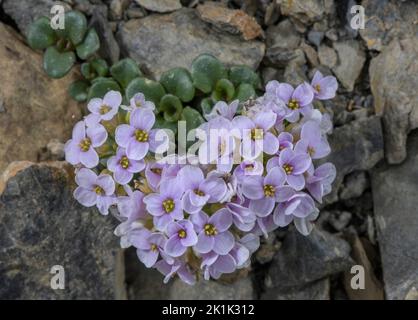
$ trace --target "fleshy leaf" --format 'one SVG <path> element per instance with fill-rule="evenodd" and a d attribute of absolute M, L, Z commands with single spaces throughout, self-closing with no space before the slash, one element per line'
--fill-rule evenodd
<path fill-rule="evenodd" d="M 235 94 L 235 90 L 234 86 L 230 80 L 226 79 L 221 79 L 217 81 L 214 92 L 212 94 L 212 99 L 216 101 L 231 101 L 233 98 Z"/>
<path fill-rule="evenodd" d="M 218 59 L 211 55 L 207 54 L 202 54 L 193 61 L 192 65 L 191 70 L 194 86 L 198 89 L 205 93 L 208 93 L 212 91 L 215 85 L 218 80 L 227 77 L 227 72 L 225 67 Z"/>
<path fill-rule="evenodd" d="M 70 85 L 69 89 L 69 93 L 71 97 L 75 100 L 79 102 L 87 101 L 87 97 L 89 88 L 89 83 L 85 81 L 81 80 L 77 80 Z"/>
<path fill-rule="evenodd" d="M 214 103 L 212 99 L 210 98 L 203 98 L 200 104 L 200 108 L 203 115 L 208 114 L 211 112 L 214 105 Z"/>
<path fill-rule="evenodd" d="M 125 89 L 133 79 L 143 76 L 139 68 L 137 63 L 133 59 L 127 58 L 116 63 L 110 68 L 110 72 L 114 79 L 118 81 L 122 86 Z"/>
<path fill-rule="evenodd" d="M 255 88 L 259 88 L 259 87 L 261 83 L 260 79 L 257 73 L 253 71 L 250 67 L 243 65 L 241 66 L 234 66 L 230 68 L 229 73 L 229 79 L 235 86 L 239 86 L 242 83 L 246 83 L 250 84 Z"/>
<path fill-rule="evenodd" d="M 98 58 L 91 61 L 91 66 L 92 68 L 99 77 L 104 77 L 108 75 L 109 69 L 108 65 L 105 59 Z"/>
<path fill-rule="evenodd" d="M 163 73 L 160 79 L 160 82 L 168 92 L 180 98 L 184 102 L 188 102 L 192 100 L 195 94 L 195 90 L 191 76 L 187 69 L 183 68 L 174 68 L 164 73 Z"/>
<path fill-rule="evenodd" d="M 256 92 L 254 88 L 251 84 L 245 83 L 241 83 L 237 89 L 235 98 L 239 100 L 240 102 L 244 102 L 251 98 L 255 98 L 256 96 Z"/>
<path fill-rule="evenodd" d="M 60 52 L 54 47 L 49 47 L 45 52 L 43 59 L 43 65 L 44 69 L 49 76 L 53 78 L 60 78 L 66 75 L 71 69 L 76 59 L 74 52 Z"/>
<path fill-rule="evenodd" d="M 156 105 L 158 105 L 161 99 L 165 95 L 165 91 L 162 85 L 155 81 L 144 78 L 139 77 L 132 80 L 129 84 L 126 89 L 126 96 L 128 100 L 132 98 L 136 93 L 143 93 L 146 99 L 152 101 Z"/>
<path fill-rule="evenodd" d="M 50 20 L 46 17 L 41 17 L 32 23 L 29 28 L 27 37 L 28 43 L 31 48 L 37 50 L 35 49 L 43 50 L 56 43 L 57 37 L 55 31 L 51 28 L 50 24 Z"/>
<path fill-rule="evenodd" d="M 112 90 L 117 91 L 121 91 L 120 87 L 117 82 L 112 79 L 106 78 L 96 78 L 89 90 L 87 99 L 89 100 L 93 98 L 103 98 L 104 96 L 107 92 Z"/>
<path fill-rule="evenodd" d="M 201 114 L 196 110 L 190 107 L 185 107 L 182 112 L 181 119 L 182 120 L 186 121 L 186 124 L 187 132 L 200 126 L 204 121 L 204 120 Z"/>
<path fill-rule="evenodd" d="M 95 30 L 90 28 L 83 42 L 76 47 L 76 51 L 79 58 L 85 60 L 95 53 L 100 47 L 100 41 L 98 36 Z"/>
<path fill-rule="evenodd" d="M 166 94 L 168 95 L 163 96 L 160 102 L 159 107 L 159 111 L 163 112 L 163 114 L 165 121 L 170 122 L 178 121 L 180 119 L 183 108 L 182 104 L 179 98 L 171 94 Z"/>
<path fill-rule="evenodd" d="M 70 40 L 74 46 L 79 45 L 83 40 L 85 36 L 87 29 L 87 20 L 85 16 L 81 12 L 77 11 L 69 11 L 65 13 L 65 29 L 57 29 L 56 31 L 59 36 L 66 39 Z"/>

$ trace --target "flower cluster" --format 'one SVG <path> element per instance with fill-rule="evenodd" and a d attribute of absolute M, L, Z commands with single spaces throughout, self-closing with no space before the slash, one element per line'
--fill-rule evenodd
<path fill-rule="evenodd" d="M 272 81 L 267 83 L 265 95 L 240 105 L 237 100 L 229 104 L 219 101 L 209 114 L 204 115 L 207 120 L 196 132 L 202 138 L 193 157 L 173 154 L 157 161 L 156 155 L 165 152 L 169 146 L 167 132 L 155 128 L 155 106 L 140 93 L 131 99 L 130 106 L 121 106 L 122 98 L 119 93 L 111 91 L 102 99 L 92 99 L 87 106 L 91 113 L 74 127 L 72 139 L 65 146 L 67 161 L 76 166 L 76 182 L 78 186 L 74 193 L 75 198 L 84 206 L 97 206 L 101 214 L 108 214 L 110 206 L 117 206 L 117 216 L 121 222 L 114 233 L 121 238 L 121 247 L 135 246 L 139 259 L 148 267 L 157 268 L 165 277 L 165 282 L 177 274 L 185 283 L 194 284 L 197 275 L 202 274 L 205 279 L 216 278 L 249 265 L 251 254 L 258 249 L 260 236 L 267 237 L 269 232 L 292 223 L 303 234 L 308 235 L 319 212 L 315 203 L 321 203 L 323 197 L 331 191 L 331 184 L 335 177 L 335 168 L 330 162 L 317 166 L 314 162 L 329 155 L 330 149 L 326 136 L 332 127 L 329 117 L 313 107 L 313 101 L 334 98 L 337 88 L 336 78 L 317 72 L 310 84 L 304 83 L 294 88 L 289 84 Z"/>

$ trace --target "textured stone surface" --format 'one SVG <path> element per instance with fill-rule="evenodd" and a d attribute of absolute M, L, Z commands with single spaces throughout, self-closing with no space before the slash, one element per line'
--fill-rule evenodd
<path fill-rule="evenodd" d="M 290 16 L 299 20 L 305 23 L 309 23 L 321 20 L 321 19 L 325 13 L 326 9 L 325 5 L 323 0 L 312 0 L 308 1 L 304 0 L 277 0 L 280 6 L 282 14 Z"/>
<path fill-rule="evenodd" d="M 11 165 L 2 180 L 6 182 L 0 190 L 0 270 L 0 299 L 105 299 L 124 298 L 123 257 L 113 234 L 114 222 L 111 217 L 103 217 L 95 210 L 82 207 L 73 199 L 71 185 L 73 181 L 72 169 L 62 161 L 49 164 L 18 163 Z M 53 290 L 50 286 L 52 275 L 50 271 L 53 265 L 63 265 L 65 272 L 65 290 Z"/>
<path fill-rule="evenodd" d="M 211 2 L 207 2 L 197 7 L 197 11 L 201 19 L 211 24 L 218 29 L 232 34 L 240 34 L 244 40 L 251 40 L 261 36 L 263 33 L 262 29 L 255 19 L 241 10 L 235 10 L 229 9 Z"/>
<path fill-rule="evenodd" d="M 135 0 L 136 4 L 137 3 L 146 9 L 151 11 L 163 13 L 168 12 L 174 11 L 180 9 L 182 6 L 180 0 Z"/>
<path fill-rule="evenodd" d="M 378 116 L 373 116 L 368 118 L 357 120 L 341 127 L 336 128 L 329 137 L 332 152 L 324 161 L 331 162 L 336 166 L 337 172 L 337 177 L 333 184 L 333 192 L 324 199 L 327 203 L 338 201 L 338 192 L 345 176 L 350 173 L 361 170 L 368 170 L 374 167 L 384 156 L 384 149 L 381 121 Z"/>
<path fill-rule="evenodd" d="M 301 287 L 294 287 L 289 289 L 283 290 L 278 290 L 274 288 L 268 290 L 261 295 L 262 300 L 330 300 L 330 282 L 328 278 L 313 282 Z"/>
<path fill-rule="evenodd" d="M 371 61 L 369 70 L 370 76 L 371 89 L 374 97 L 376 114 L 382 115 L 385 141 L 385 155 L 389 163 L 400 163 L 406 158 L 406 142 L 407 134 L 413 129 L 418 128 L 418 37 L 404 40 L 394 40 L 375 58 Z"/>
<path fill-rule="evenodd" d="M 361 4 L 364 8 L 367 16 L 365 28 L 360 30 L 360 34 L 369 49 L 381 51 L 391 40 L 396 39 L 411 38 L 418 37 L 418 24 L 416 23 L 418 8 L 418 3 L 415 1 L 403 1 L 403 2 L 392 0 L 363 0 Z"/>
<path fill-rule="evenodd" d="M 418 202 L 417 192 L 418 188 L 418 132 L 414 132 L 408 139 L 408 156 L 405 162 L 398 166 L 384 166 L 374 171 L 372 175 L 372 185 L 375 217 L 378 234 L 378 239 L 383 267 L 383 273 L 386 296 L 389 299 L 405 299 L 411 291 L 418 287 L 418 248 L 417 244 L 418 224 L 417 214 Z"/>
<path fill-rule="evenodd" d="M 197 16 L 194 10 L 185 8 L 166 15 L 150 16 L 136 20 L 131 20 L 122 25 L 117 35 L 122 50 L 140 64 L 147 73 L 158 78 L 161 73 L 173 67 L 190 67 L 191 63 L 201 53 L 211 53 L 228 65 L 237 64 L 245 64 L 256 69 L 264 55 L 265 47 L 263 43 L 258 41 L 252 41 L 242 42 L 239 37 L 226 34 L 221 34 L 211 29 L 209 25 L 202 22 Z"/>
<path fill-rule="evenodd" d="M 70 136 L 74 123 L 81 118 L 81 106 L 68 96 L 67 89 L 71 82 L 76 79 L 76 73 L 72 72 L 64 78 L 56 80 L 50 79 L 42 68 L 42 57 L 24 44 L 19 36 L 10 28 L 0 23 L 0 97 L 4 110 L 0 115 L 0 172 L 4 170 L 7 164 L 15 160 L 26 160 L 37 161 L 40 149 L 45 147 L 52 138 L 65 142 Z"/>
<path fill-rule="evenodd" d="M 343 87 L 349 91 L 353 91 L 355 82 L 359 77 L 366 59 L 365 54 L 359 42 L 352 40 L 336 42 L 332 45 L 336 51 L 338 55 L 338 62 L 336 66 L 332 69 L 334 73 L 338 79 L 341 83 Z"/>
<path fill-rule="evenodd" d="M 352 261 L 350 257 L 350 247 L 348 243 L 341 239 L 315 227 L 309 236 L 303 236 L 294 229 L 290 230 L 286 236 L 282 246 L 274 258 L 268 271 L 265 283 L 268 289 L 275 288 L 277 291 L 284 292 L 288 289 L 293 289 L 298 287 L 302 287 L 312 282 L 346 270 L 352 265 Z"/>
<path fill-rule="evenodd" d="M 38 18 L 44 16 L 50 17 L 50 11 L 52 7 L 56 4 L 63 5 L 66 10 L 70 9 L 69 5 L 63 1 L 47 0 L 17 0 L 4 0 L 2 5 L 5 12 L 7 14 L 12 18 L 17 25 L 17 26 L 25 35 L 31 23 Z"/>

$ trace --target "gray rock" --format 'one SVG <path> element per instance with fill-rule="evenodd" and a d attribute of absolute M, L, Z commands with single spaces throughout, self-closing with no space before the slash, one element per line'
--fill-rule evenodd
<path fill-rule="evenodd" d="M 408 156 L 403 164 L 396 166 L 384 166 L 371 173 L 375 219 L 382 263 L 385 291 L 388 299 L 405 299 L 411 290 L 418 287 L 418 248 L 417 244 L 418 224 L 417 214 L 418 200 L 416 193 L 418 186 L 418 169 L 417 165 L 418 157 L 418 132 L 413 132 L 408 139 Z"/>
<path fill-rule="evenodd" d="M 346 200 L 357 197 L 361 196 L 366 189 L 370 186 L 369 181 L 367 175 L 363 170 L 358 172 L 354 172 L 346 177 L 343 185 L 340 192 L 339 197 L 342 200 Z"/>
<path fill-rule="evenodd" d="M 324 37 L 324 32 L 320 31 L 311 30 L 310 32 L 309 30 L 308 36 L 307 36 L 310 43 L 311 43 L 317 47 L 319 47 Z"/>
<path fill-rule="evenodd" d="M 306 43 L 307 42 L 302 42 L 300 46 L 304 53 L 308 62 L 314 67 L 317 67 L 319 64 L 318 54 L 314 48 Z"/>
<path fill-rule="evenodd" d="M 182 6 L 180 2 L 180 0 L 135 0 L 136 3 L 140 5 L 146 9 L 151 11 L 163 13 L 170 12 L 180 9 Z"/>
<path fill-rule="evenodd" d="M 301 41 L 301 37 L 299 33 L 295 29 L 293 23 L 288 19 L 284 19 L 286 20 L 281 21 L 278 25 L 269 27 L 266 32 L 266 44 L 268 49 L 273 48 L 279 48 L 285 50 L 292 50 L 297 49 Z"/>
<path fill-rule="evenodd" d="M 283 293 L 288 289 L 302 287 L 312 282 L 346 270 L 352 265 L 352 261 L 350 257 L 350 247 L 347 242 L 333 235 L 315 228 L 309 236 L 303 236 L 293 228 L 288 232 L 281 248 L 275 256 L 267 273 L 265 284 L 268 289 L 275 288 Z"/>
<path fill-rule="evenodd" d="M 369 70 L 371 89 L 374 97 L 376 114 L 382 115 L 385 141 L 385 154 L 386 158 L 389 163 L 400 163 L 406 158 L 406 142 L 407 134 L 412 130 L 418 127 L 418 93 L 417 89 L 418 83 L 418 37 L 399 41 L 397 40 L 392 41 L 380 54 L 371 61 Z"/>
<path fill-rule="evenodd" d="M 395 39 L 414 38 L 418 38 L 418 25 L 416 22 L 416 14 L 418 11 L 418 3 L 415 1 L 408 1 L 401 3 L 389 0 L 362 0 L 362 6 L 364 7 L 367 17 L 364 29 L 360 30 L 360 35 L 363 39 L 370 50 L 376 50 L 380 51 L 388 44 Z"/>
<path fill-rule="evenodd" d="M 223 284 L 217 281 L 211 281 L 200 280 L 193 286 L 187 285 L 179 279 L 175 279 L 169 290 L 168 300 L 249 300 L 254 299 L 254 291 L 252 281 L 250 277 L 246 277 L 238 280 L 230 284 Z"/>
<path fill-rule="evenodd" d="M 173 67 L 190 67 L 191 63 L 201 53 L 211 53 L 228 65 L 237 64 L 244 64 L 256 69 L 264 55 L 265 47 L 263 43 L 258 41 L 250 41 L 242 42 L 239 37 L 226 34 L 220 34 L 212 30 L 209 25 L 203 23 L 197 16 L 194 10 L 184 8 L 170 14 L 148 16 L 142 19 L 131 20 L 122 25 L 117 35 L 119 42 L 124 53 L 137 61 L 150 75 L 158 78 L 161 73 Z"/>
<path fill-rule="evenodd" d="M 114 222 L 111 217 L 103 217 L 95 210 L 82 207 L 73 198 L 71 185 L 74 178 L 72 173 L 73 169 L 63 162 L 48 164 L 36 164 L 25 162 L 16 162 L 11 164 L 0 182 L 0 254 L 2 258 L 0 262 L 0 299 L 112 299 L 125 297 L 123 257 L 116 238 L 113 234 Z M 49 284 L 53 275 L 49 272 L 54 265 L 64 266 L 65 276 L 65 290 L 53 290 Z"/>
<path fill-rule="evenodd" d="M 283 15 L 290 16 L 306 24 L 321 20 L 324 15 L 326 10 L 325 5 L 323 0 L 312 0 L 308 1 L 302 0 L 276 0 L 280 6 L 281 12 Z"/>
<path fill-rule="evenodd" d="M 364 51 L 358 41 L 350 40 L 346 40 L 348 41 L 334 42 L 333 45 L 334 49 L 338 52 L 338 64 L 333 68 L 333 72 L 344 87 L 349 91 L 353 91 L 355 83 L 360 74 L 366 59 Z"/>
<path fill-rule="evenodd" d="M 302 287 L 291 288 L 282 291 L 275 289 L 269 289 L 260 296 L 262 300 L 330 300 L 330 279 L 326 278 L 308 284 Z"/>
<path fill-rule="evenodd" d="M 352 217 L 351 213 L 347 211 L 334 211 L 332 215 L 330 215 L 328 223 L 337 231 L 341 231 L 349 224 Z"/>
<path fill-rule="evenodd" d="M 95 28 L 99 36 L 100 40 L 100 47 L 99 52 L 100 56 L 107 60 L 109 63 L 113 64 L 119 60 L 120 53 L 120 49 L 116 41 L 114 36 L 110 25 L 107 19 L 108 10 L 106 6 L 96 6 L 92 13 L 92 16 L 90 21 L 90 25 Z"/>
<path fill-rule="evenodd" d="M 43 16 L 51 17 L 50 11 L 52 7 L 56 4 L 63 5 L 66 10 L 70 10 L 71 8 L 68 4 L 62 1 L 48 0 L 39 0 L 35 1 L 31 0 L 4 0 L 2 5 L 5 12 L 8 15 L 15 21 L 18 27 L 23 34 L 26 34 L 31 23 L 37 19 Z"/>
<path fill-rule="evenodd" d="M 329 68 L 334 68 L 337 63 L 338 59 L 337 54 L 333 48 L 331 48 L 326 45 L 321 45 L 318 50 L 318 54 L 319 62 L 323 65 Z"/>
<path fill-rule="evenodd" d="M 383 135 L 380 117 L 374 116 L 368 118 L 354 121 L 341 127 L 336 128 L 329 137 L 332 152 L 324 161 L 333 163 L 336 167 L 337 172 L 337 176 L 333 184 L 333 189 L 330 195 L 326 196 L 325 203 L 331 203 L 338 200 L 338 193 L 345 176 L 355 171 L 369 170 L 375 166 L 384 156 L 384 152 Z"/>

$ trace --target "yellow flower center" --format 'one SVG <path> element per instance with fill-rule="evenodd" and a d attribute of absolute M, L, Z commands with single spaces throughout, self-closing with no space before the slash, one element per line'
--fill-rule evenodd
<path fill-rule="evenodd" d="M 173 199 L 167 199 L 165 200 L 164 200 L 162 204 L 165 212 L 168 213 L 172 212 L 173 211 L 175 207 L 175 203 L 174 203 Z"/>
<path fill-rule="evenodd" d="M 151 172 L 153 172 L 154 174 L 161 175 L 162 173 L 162 169 L 158 168 L 153 168 L 149 170 L 151 170 Z"/>
<path fill-rule="evenodd" d="M 254 168 L 255 167 L 254 164 L 248 164 L 246 165 L 245 166 L 245 171 L 252 171 Z"/>
<path fill-rule="evenodd" d="M 291 99 L 288 104 L 288 108 L 292 110 L 296 110 L 300 108 L 299 102 L 297 100 L 293 99 Z"/>
<path fill-rule="evenodd" d="M 138 142 L 147 142 L 149 137 L 148 132 L 139 129 L 135 131 L 135 137 Z"/>
<path fill-rule="evenodd" d="M 251 139 L 255 141 L 255 140 L 259 140 L 263 139 L 263 130 L 258 128 L 254 128 L 252 129 L 251 130 Z"/>
<path fill-rule="evenodd" d="M 293 171 L 293 166 L 292 166 L 288 164 L 284 164 L 283 167 L 284 170 L 287 175 L 290 175 Z"/>
<path fill-rule="evenodd" d="M 79 145 L 79 146 L 83 152 L 87 152 L 90 148 L 91 144 L 91 140 L 89 138 L 85 138 L 87 139 L 82 140 Z"/>
<path fill-rule="evenodd" d="M 154 252 L 158 250 L 158 246 L 155 244 L 151 244 L 151 251 L 155 251 Z"/>
<path fill-rule="evenodd" d="M 273 197 L 275 193 L 275 187 L 271 185 L 264 185 L 264 195 L 267 197 Z"/>
<path fill-rule="evenodd" d="M 315 149 L 312 147 L 308 147 L 308 150 L 307 148 L 308 153 L 311 157 L 314 156 L 315 152 Z"/>
<path fill-rule="evenodd" d="M 120 165 L 121 165 L 123 169 L 127 169 L 129 166 L 130 165 L 129 160 L 126 156 L 123 156 L 120 161 Z"/>
<path fill-rule="evenodd" d="M 196 195 L 204 197 L 202 196 L 205 196 L 205 193 L 202 191 L 198 189 L 195 189 L 194 192 Z"/>
<path fill-rule="evenodd" d="M 217 235 L 218 232 L 214 225 L 210 224 L 205 224 L 204 229 L 205 234 L 208 236 L 213 236 Z"/>
<path fill-rule="evenodd" d="M 317 92 L 320 92 L 321 88 L 320 84 L 316 84 L 315 87 L 314 87 Z"/>
<path fill-rule="evenodd" d="M 94 190 L 97 195 L 102 195 L 104 194 L 104 190 L 99 186 L 95 186 Z"/>
<path fill-rule="evenodd" d="M 141 107 L 142 105 L 141 101 L 140 100 L 136 100 L 135 103 L 136 107 Z"/>
<path fill-rule="evenodd" d="M 100 108 L 100 114 L 104 115 L 104 114 L 108 113 L 111 109 L 110 107 L 106 105 L 102 105 Z"/>
<path fill-rule="evenodd" d="M 187 235 L 186 231 L 183 229 L 182 229 L 178 231 L 178 236 L 182 239 L 184 239 Z"/>

